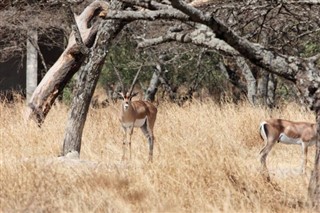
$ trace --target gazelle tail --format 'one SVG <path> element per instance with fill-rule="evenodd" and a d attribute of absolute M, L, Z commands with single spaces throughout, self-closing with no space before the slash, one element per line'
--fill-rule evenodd
<path fill-rule="evenodd" d="M 268 135 L 267 122 L 263 121 L 260 125 L 259 130 L 260 128 L 260 135 L 262 139 L 266 142 L 267 140 Z"/>

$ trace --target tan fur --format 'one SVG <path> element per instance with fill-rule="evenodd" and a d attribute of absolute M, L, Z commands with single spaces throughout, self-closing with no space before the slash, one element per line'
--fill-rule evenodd
<path fill-rule="evenodd" d="M 317 126 L 315 123 L 301 122 L 295 122 L 287 120 L 279 119 L 270 119 L 265 121 L 260 124 L 260 136 L 265 140 L 265 145 L 260 152 L 260 161 L 263 169 L 269 180 L 269 176 L 267 171 L 266 160 L 268 154 L 276 143 L 279 142 L 290 144 L 298 144 L 302 146 L 302 163 L 301 167 L 302 173 L 305 173 L 307 161 L 308 146 L 312 146 L 316 142 L 317 130 Z"/>
<path fill-rule="evenodd" d="M 145 136 L 148 140 L 149 144 L 149 161 L 152 161 L 153 155 L 154 134 L 153 133 L 154 124 L 156 119 L 157 112 L 157 108 L 150 102 L 141 100 L 131 101 L 131 99 L 134 95 L 129 96 L 121 94 L 123 101 L 121 106 L 120 117 L 120 121 L 124 130 L 123 154 L 123 160 L 125 157 L 125 148 L 127 140 L 129 142 L 130 156 L 131 159 L 131 137 L 133 133 L 133 127 L 140 127 Z M 136 121 L 140 120 L 146 118 L 145 123 L 141 126 L 136 126 Z M 127 134 L 129 131 L 129 139 L 127 139 Z M 128 105 L 127 109 L 125 109 L 125 105 Z"/>

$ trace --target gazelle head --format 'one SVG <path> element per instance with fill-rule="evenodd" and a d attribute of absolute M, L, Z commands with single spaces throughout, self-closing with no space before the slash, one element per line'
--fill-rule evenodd
<path fill-rule="evenodd" d="M 131 94 L 128 92 L 129 93 L 120 92 L 118 93 L 120 98 L 123 100 L 122 103 L 122 107 L 124 111 L 126 111 L 130 108 L 131 104 L 131 102 L 132 98 L 136 96 L 139 93 L 137 92 Z"/>
<path fill-rule="evenodd" d="M 140 68 L 137 72 L 131 85 L 130 89 L 126 92 L 121 76 L 117 69 L 114 65 L 111 58 L 111 62 L 115 71 L 116 74 L 121 85 L 121 92 L 118 93 L 119 97 L 123 100 L 122 105 L 123 110 L 126 111 L 130 108 L 131 104 L 131 102 L 132 98 L 138 94 L 138 92 L 133 93 L 133 89 L 135 85 L 139 74 L 141 70 L 142 66 Z"/>

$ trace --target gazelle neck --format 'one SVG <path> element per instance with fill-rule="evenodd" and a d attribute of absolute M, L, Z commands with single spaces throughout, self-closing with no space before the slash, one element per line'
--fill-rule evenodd
<path fill-rule="evenodd" d="M 122 103 L 121 108 L 121 119 L 124 120 L 131 120 L 135 118 L 135 111 L 131 103 L 131 102 L 127 103 Z"/>

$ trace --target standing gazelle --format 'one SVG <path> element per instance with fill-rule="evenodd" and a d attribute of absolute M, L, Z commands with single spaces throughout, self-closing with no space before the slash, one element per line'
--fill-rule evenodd
<path fill-rule="evenodd" d="M 260 161 L 262 165 L 264 172 L 267 172 L 266 159 L 268 154 L 277 141 L 286 144 L 294 144 L 301 145 L 302 149 L 302 161 L 301 170 L 303 174 L 306 172 L 307 157 L 308 147 L 316 143 L 317 135 L 317 126 L 315 123 L 301 122 L 296 122 L 280 119 L 268 119 L 270 120 L 263 121 L 260 125 L 260 134 L 262 138 L 265 142 L 265 146 L 263 148 L 260 152 Z M 269 177 L 268 173 L 267 175 L 268 179 Z"/>
<path fill-rule="evenodd" d="M 116 68 L 115 69 L 116 73 L 118 77 L 122 87 L 122 92 L 118 93 L 123 100 L 121 106 L 120 115 L 119 119 L 123 128 L 124 132 L 123 145 L 123 154 L 122 159 L 125 159 L 126 145 L 127 141 L 129 145 L 130 157 L 131 159 L 131 139 L 134 127 L 139 127 L 142 131 L 148 141 L 149 147 L 149 161 L 152 161 L 153 157 L 154 136 L 153 131 L 157 113 L 157 109 L 152 103 L 148 101 L 138 100 L 133 100 L 131 99 L 139 93 L 133 93 L 133 88 L 136 82 L 138 76 L 141 69 L 138 70 L 130 88 L 127 93 L 125 92 L 123 83 L 121 79 L 120 75 Z"/>

